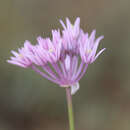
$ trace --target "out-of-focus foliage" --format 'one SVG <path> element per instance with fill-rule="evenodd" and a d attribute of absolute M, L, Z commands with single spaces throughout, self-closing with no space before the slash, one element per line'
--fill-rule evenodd
<path fill-rule="evenodd" d="M 0 130 L 54 130 L 68 130 L 67 114 L 65 96 L 65 90 L 44 79 L 30 69 L 23 69 L 6 63 L 6 61 L 10 56 L 10 51 L 23 45 L 24 40 L 30 40 L 34 45 L 36 41 L 36 37 L 40 35 L 45 37 L 51 35 L 51 29 L 62 27 L 58 21 L 61 17 L 65 21 L 65 17 L 69 17 L 73 22 L 78 15 L 81 19 L 81 25 L 84 30 L 90 32 L 95 28 L 97 31 L 97 36 L 104 34 L 105 37 L 100 46 L 101 48 L 106 47 L 107 49 L 94 64 L 88 66 L 88 70 L 84 78 L 80 81 L 81 87 L 80 91 L 73 97 L 73 101 L 75 114 L 75 119 L 77 130 L 130 130 L 130 124 L 130 68 L 129 70 L 130 62 L 130 7 L 129 9 L 130 1 L 128 0 L 0 0 L 0 84 Z"/>

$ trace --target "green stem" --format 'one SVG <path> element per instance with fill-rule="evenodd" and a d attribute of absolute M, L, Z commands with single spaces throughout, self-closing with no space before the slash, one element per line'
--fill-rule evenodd
<path fill-rule="evenodd" d="M 72 88 L 68 87 L 66 89 L 66 95 L 68 108 L 69 124 L 70 130 L 74 130 L 74 118 L 73 114 L 72 101 L 71 89 Z"/>

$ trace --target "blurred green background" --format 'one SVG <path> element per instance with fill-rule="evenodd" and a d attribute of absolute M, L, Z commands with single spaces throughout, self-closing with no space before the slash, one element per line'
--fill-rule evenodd
<path fill-rule="evenodd" d="M 73 98 L 75 117 L 76 130 L 130 130 L 130 68 L 130 7 L 130 0 L 0 0 L 0 130 L 68 130 L 68 122 L 66 101 L 65 94 L 65 90 L 41 77 L 30 69 L 25 69 L 6 63 L 6 60 L 10 57 L 12 49 L 16 50 L 17 48 L 22 46 L 25 40 L 30 40 L 34 45 L 36 42 L 36 37 L 40 35 L 45 37 L 51 35 L 51 29 L 62 28 L 58 20 L 62 18 L 65 22 L 65 17 L 69 17 L 73 22 L 78 15 L 81 19 L 81 27 L 90 33 L 93 29 L 97 29 L 97 36 L 104 34 L 104 39 L 101 43 L 99 49 L 104 47 L 108 49 L 92 64 L 89 66 L 87 72 L 80 82 L 81 88 Z"/>

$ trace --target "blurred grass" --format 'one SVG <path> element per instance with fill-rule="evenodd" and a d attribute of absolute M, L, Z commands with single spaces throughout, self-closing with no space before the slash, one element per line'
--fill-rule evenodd
<path fill-rule="evenodd" d="M 76 127 L 81 130 L 123 130 L 130 130 L 130 86 L 130 79 L 129 81 L 130 73 L 129 69 L 130 63 L 130 50 L 129 52 L 130 44 L 130 14 L 129 16 L 130 8 L 129 9 L 130 2 L 127 0 L 100 0 L 96 1 L 86 0 L 54 0 L 56 1 L 48 0 L 32 0 L 28 1 L 24 0 L 0 0 L 0 64 L 0 118 L 0 130 L 15 130 L 13 129 L 21 130 L 38 130 L 42 129 L 51 130 L 67 130 L 68 128 L 65 94 L 64 90 L 44 79 L 29 69 L 24 69 L 7 64 L 6 61 L 10 55 L 10 50 L 15 49 L 22 46 L 25 40 L 30 40 L 34 45 L 36 42 L 36 37 L 44 34 L 44 37 L 51 36 L 51 29 L 58 28 L 62 28 L 58 21 L 61 17 L 65 21 L 65 17 L 69 17 L 73 22 L 78 15 L 81 19 L 81 27 L 86 31 L 91 32 L 93 28 L 97 30 L 97 36 L 104 34 L 105 37 L 99 48 L 106 47 L 107 49 L 94 64 L 88 66 L 88 70 L 84 78 L 80 81 L 81 87 L 80 91 L 72 98 L 74 103 Z"/>

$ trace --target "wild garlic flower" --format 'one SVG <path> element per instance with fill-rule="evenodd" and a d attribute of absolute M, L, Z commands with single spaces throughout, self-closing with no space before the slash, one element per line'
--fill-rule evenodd
<path fill-rule="evenodd" d="M 13 64 L 26 68 L 31 68 L 45 78 L 57 84 L 62 87 L 71 87 L 71 94 L 74 94 L 79 88 L 79 80 L 82 78 L 86 71 L 89 64 L 93 63 L 97 58 L 105 49 L 105 48 L 101 50 L 96 54 L 97 49 L 100 42 L 103 38 L 103 36 L 98 37 L 97 40 L 95 37 L 96 33 L 95 29 L 90 35 L 88 33 L 84 33 L 84 32 L 80 27 L 80 18 L 77 18 L 73 26 L 70 21 L 67 17 L 66 19 L 66 25 L 64 24 L 62 20 L 60 20 L 60 22 L 63 27 L 62 34 L 60 34 L 60 30 L 52 30 L 52 39 L 39 37 L 37 39 L 37 43 L 36 45 L 32 45 L 29 41 L 25 41 L 24 46 L 23 48 L 17 50 L 19 52 L 11 51 L 14 56 L 14 57 L 9 58 L 11 59 L 6 62 Z M 40 66 L 43 69 L 39 69 Z"/>

